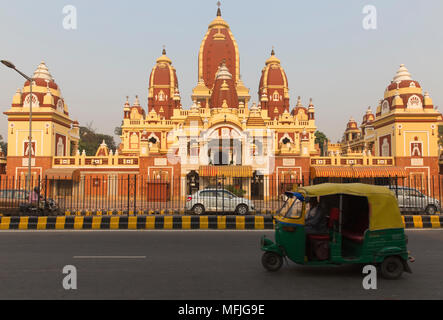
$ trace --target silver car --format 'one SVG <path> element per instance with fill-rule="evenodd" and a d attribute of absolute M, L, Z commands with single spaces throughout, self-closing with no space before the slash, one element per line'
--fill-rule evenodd
<path fill-rule="evenodd" d="M 197 192 L 187 198 L 185 209 L 192 212 L 197 215 L 201 215 L 207 212 L 217 212 L 221 213 L 228 212 L 234 212 L 240 215 L 245 215 L 255 210 L 254 203 L 250 200 L 239 197 L 224 189 L 205 189 Z"/>
<path fill-rule="evenodd" d="M 402 212 L 417 213 L 424 213 L 428 215 L 434 215 L 441 211 L 441 206 L 440 201 L 434 198 L 425 195 L 416 189 L 407 187 L 397 186 L 389 186 L 390 190 L 393 191 L 397 198 L 399 207 Z"/>

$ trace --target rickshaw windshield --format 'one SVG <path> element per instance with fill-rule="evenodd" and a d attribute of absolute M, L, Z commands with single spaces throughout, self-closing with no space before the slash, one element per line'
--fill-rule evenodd
<path fill-rule="evenodd" d="M 303 210 L 303 202 L 298 199 L 294 197 L 290 197 L 292 198 L 288 198 L 288 199 L 278 213 L 282 216 L 286 218 L 300 218 L 302 214 Z"/>

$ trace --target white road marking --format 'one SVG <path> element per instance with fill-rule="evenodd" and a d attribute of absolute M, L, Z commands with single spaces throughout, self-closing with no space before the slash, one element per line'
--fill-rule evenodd
<path fill-rule="evenodd" d="M 77 259 L 146 259 L 146 256 L 75 256 L 72 258 Z"/>

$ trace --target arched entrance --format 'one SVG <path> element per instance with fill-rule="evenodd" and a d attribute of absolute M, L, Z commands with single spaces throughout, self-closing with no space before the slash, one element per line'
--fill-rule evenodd
<path fill-rule="evenodd" d="M 258 171 L 253 171 L 253 176 L 251 182 L 251 199 L 254 200 L 263 200 L 264 198 L 264 177 L 262 173 Z"/>
<path fill-rule="evenodd" d="M 199 190 L 199 175 L 196 171 L 192 170 L 194 171 L 189 172 L 187 176 L 187 193 L 188 195 L 192 195 L 193 194 Z"/>

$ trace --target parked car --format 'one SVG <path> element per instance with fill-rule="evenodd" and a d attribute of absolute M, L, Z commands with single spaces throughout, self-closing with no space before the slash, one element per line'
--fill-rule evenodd
<path fill-rule="evenodd" d="M 188 197 L 186 202 L 185 209 L 197 215 L 201 215 L 207 212 L 217 212 L 221 213 L 228 212 L 233 212 L 240 215 L 245 215 L 256 209 L 253 202 L 247 199 L 239 197 L 224 189 L 208 189 L 201 190 Z"/>
<path fill-rule="evenodd" d="M 429 196 L 425 195 L 418 190 L 413 188 L 400 186 L 389 186 L 389 190 L 393 191 L 397 198 L 398 204 L 401 211 L 407 213 L 424 213 L 428 215 L 434 215 L 441 211 L 441 205 L 440 201 L 436 199 Z"/>
<path fill-rule="evenodd" d="M 0 190 L 0 213 L 6 215 L 16 215 L 19 211 L 20 205 L 28 201 L 29 197 L 29 192 L 25 190 L 8 189 L 6 190 Z"/>

